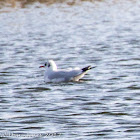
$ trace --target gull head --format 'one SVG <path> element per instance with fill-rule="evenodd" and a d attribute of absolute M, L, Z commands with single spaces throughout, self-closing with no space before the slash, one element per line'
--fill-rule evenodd
<path fill-rule="evenodd" d="M 57 70 L 57 67 L 54 61 L 52 60 L 48 60 L 47 63 L 46 61 L 44 65 L 39 67 L 40 68 L 45 67 L 47 69 L 53 70 Z"/>

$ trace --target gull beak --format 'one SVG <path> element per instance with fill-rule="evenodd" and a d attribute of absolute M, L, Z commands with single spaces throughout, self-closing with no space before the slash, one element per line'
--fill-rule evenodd
<path fill-rule="evenodd" d="M 44 66 L 40 66 L 39 68 L 46 67 Z"/>

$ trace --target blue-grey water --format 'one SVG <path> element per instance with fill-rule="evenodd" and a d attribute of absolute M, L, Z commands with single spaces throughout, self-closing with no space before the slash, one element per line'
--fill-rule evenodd
<path fill-rule="evenodd" d="M 10 8 L 0 9 L 0 99 L 0 137 L 5 140 L 18 139 L 28 139 L 85 140 L 107 140 L 111 139 L 116 140 L 140 140 L 140 4 L 138 0 L 132 1 L 127 0 L 118 2 L 111 3 L 103 1 L 101 2 L 85 2 L 73 6 L 69 6 L 65 4 L 56 4 L 48 6 L 37 4 L 33 4 L 24 8 Z M 81 82 L 57 83 L 45 83 L 43 77 L 44 73 L 44 69 L 39 69 L 39 66 L 43 64 L 47 59 L 54 59 L 60 68 L 76 67 L 83 67 L 89 65 L 96 66 L 96 68 L 88 72 Z"/>

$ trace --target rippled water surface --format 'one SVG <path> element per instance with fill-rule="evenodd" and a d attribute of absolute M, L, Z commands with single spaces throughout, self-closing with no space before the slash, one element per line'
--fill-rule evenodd
<path fill-rule="evenodd" d="M 140 13 L 140 5 L 139 1 L 127 2 L 114 3 L 110 4 L 106 2 L 89 3 L 85 2 L 82 4 L 71 6 L 55 4 L 48 7 L 43 5 L 35 6 L 36 4 L 23 9 L 8 9 L 8 12 L 1 12 L 0 15 L 0 136 L 4 139 L 33 139 L 38 136 L 38 139 L 46 139 L 81 140 L 103 139 L 124 140 L 140 140 Z M 57 83 L 45 83 L 43 78 L 44 70 L 39 68 L 47 59 L 54 59 L 59 67 L 64 68 L 77 66 L 82 67 L 89 65 L 96 66 L 96 68 L 90 71 L 81 82 Z M 55 136 L 47 136 L 48 132 Z"/>

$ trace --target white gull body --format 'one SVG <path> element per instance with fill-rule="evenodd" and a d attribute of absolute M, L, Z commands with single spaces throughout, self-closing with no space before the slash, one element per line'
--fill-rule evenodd
<path fill-rule="evenodd" d="M 57 69 L 57 67 L 54 61 L 52 60 L 50 60 L 47 62 L 42 66 L 40 66 L 40 68 L 43 67 L 47 68 L 46 69 L 44 76 L 45 83 L 46 82 L 65 82 L 74 81 L 78 81 L 86 74 L 88 70 L 92 69 L 94 67 L 88 66 L 87 67 L 80 69 L 81 68 L 67 69 Z"/>

